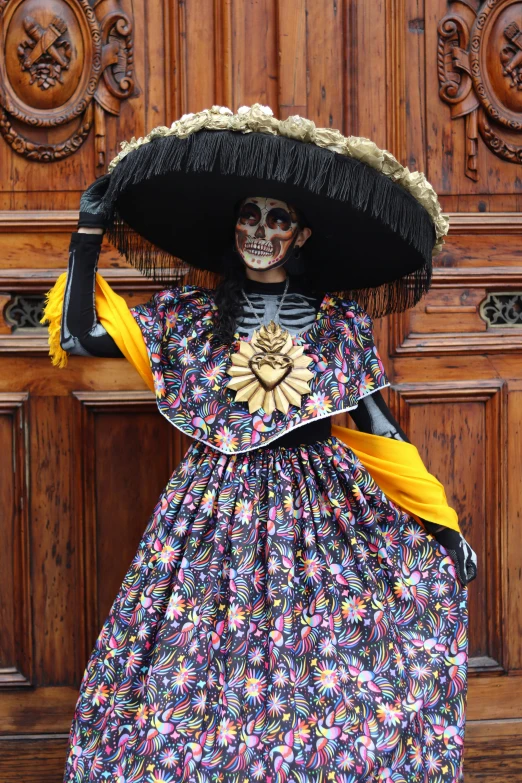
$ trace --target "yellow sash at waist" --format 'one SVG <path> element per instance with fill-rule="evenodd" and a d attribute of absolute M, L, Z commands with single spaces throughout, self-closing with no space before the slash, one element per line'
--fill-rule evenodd
<path fill-rule="evenodd" d="M 416 448 L 411 444 L 379 436 L 367 434 L 334 425 L 331 433 L 353 451 L 388 498 L 410 515 L 460 531 L 457 515 L 448 505 L 443 485 L 426 469 Z M 154 392 L 154 385 L 147 351 L 141 332 L 124 299 L 115 292 L 101 275 L 97 273 L 95 291 L 97 316 L 101 324 L 113 339 L 127 360 L 132 364 L 149 388 Z M 48 323 L 50 353 L 53 364 L 64 368 L 67 363 L 67 355 L 60 345 L 60 334 L 62 311 L 66 280 L 66 273 L 62 273 L 48 295 L 42 323 Z"/>
<path fill-rule="evenodd" d="M 415 445 L 389 438 L 364 433 L 333 425 L 332 434 L 344 443 L 353 451 L 388 498 L 408 513 L 416 517 L 460 531 L 456 512 L 448 505 L 443 485 L 427 470 Z"/>

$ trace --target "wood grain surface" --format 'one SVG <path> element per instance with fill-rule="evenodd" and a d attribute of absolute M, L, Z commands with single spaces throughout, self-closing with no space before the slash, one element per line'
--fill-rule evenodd
<path fill-rule="evenodd" d="M 80 194 L 100 170 L 97 159 L 103 146 L 107 161 L 119 151 L 119 142 L 214 104 L 269 104 L 281 118 L 299 112 L 321 125 L 372 138 L 412 168 L 426 171 L 452 221 L 449 239 L 437 259 L 432 290 L 414 311 L 375 323 L 376 340 L 394 388 L 387 395 L 395 413 L 433 472 L 441 479 L 479 556 L 480 576 L 470 587 L 470 676 L 464 783 L 519 783 L 522 765 L 522 517 L 522 432 L 521 327 L 492 329 L 480 315 L 480 304 L 490 292 L 522 292 L 522 166 L 500 157 L 480 135 L 473 137 L 474 118 L 459 117 L 442 98 L 440 52 L 450 65 L 454 61 L 440 42 L 440 21 L 455 13 L 470 27 L 481 3 L 432 0 L 166 0 L 138 3 L 118 3 L 133 20 L 133 91 L 113 113 L 107 112 L 72 155 L 46 163 L 21 155 L 0 134 L 0 449 L 7 469 L 0 472 L 0 529 L 6 555 L 0 582 L 0 783 L 59 783 L 62 778 L 68 731 L 86 659 L 162 488 L 189 444 L 156 412 L 152 395 L 125 360 L 72 358 L 64 371 L 51 367 L 43 329 L 13 329 L 4 316 L 15 296 L 42 295 L 66 266 L 69 237 L 75 226 Z M 156 287 L 129 267 L 114 248 L 104 242 L 99 269 L 130 305 L 147 300 Z M 519 100 L 519 93 L 498 81 L 499 41 L 491 36 L 482 62 L 493 69 L 497 103 Z M 37 143 L 54 143 L 71 130 L 42 127 L 35 109 L 32 132 Z M 458 91 L 468 77 L 458 68 L 450 73 Z M 15 49 L 0 52 L 16 68 Z M 43 101 L 36 81 L 32 87 L 34 101 Z M 510 136 L 511 145 L 520 144 L 518 131 Z M 56 14 L 62 0 L 51 0 Z M 508 0 L 498 0 L 510 15 Z M 81 77 L 91 65 L 86 57 Z M 468 45 L 459 37 L 459 52 Z"/>

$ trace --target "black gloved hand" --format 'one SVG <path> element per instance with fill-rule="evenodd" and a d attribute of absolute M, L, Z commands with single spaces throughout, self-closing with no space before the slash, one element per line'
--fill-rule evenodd
<path fill-rule="evenodd" d="M 457 575 L 461 584 L 466 585 L 477 577 L 477 558 L 476 554 L 466 540 L 459 532 L 447 527 L 422 520 L 427 532 L 434 536 L 437 541 L 446 549 L 454 564 Z"/>
<path fill-rule="evenodd" d="M 107 221 L 100 209 L 101 202 L 107 190 L 110 180 L 110 175 L 106 174 L 93 182 L 83 193 L 80 200 L 80 212 L 79 216 L 78 227 L 107 228 Z"/>

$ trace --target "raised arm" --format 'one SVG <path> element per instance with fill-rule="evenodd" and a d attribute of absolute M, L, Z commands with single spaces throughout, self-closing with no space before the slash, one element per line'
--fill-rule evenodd
<path fill-rule="evenodd" d="M 360 399 L 358 407 L 349 412 L 358 429 L 363 432 L 409 442 L 408 438 L 395 419 L 385 402 L 380 391 L 377 391 Z M 423 524 L 431 535 L 445 548 L 455 564 L 458 578 L 465 585 L 477 577 L 477 556 L 466 540 L 459 532 L 446 527 L 422 520 Z"/>
<path fill-rule="evenodd" d="M 122 357 L 123 355 L 112 338 L 97 320 L 95 296 L 95 282 L 104 229 L 104 222 L 98 211 L 99 204 L 108 184 L 109 174 L 93 183 L 82 196 L 80 203 L 80 214 L 77 231 L 71 237 L 66 287 L 62 314 L 61 341 L 62 348 L 71 354 L 86 356 L 107 357 Z"/>

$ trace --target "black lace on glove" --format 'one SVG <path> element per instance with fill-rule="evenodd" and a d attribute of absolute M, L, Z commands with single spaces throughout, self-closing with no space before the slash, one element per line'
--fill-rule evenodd
<path fill-rule="evenodd" d="M 458 578 L 462 585 L 466 585 L 477 577 L 477 558 L 476 554 L 466 540 L 458 531 L 423 520 L 423 523 L 426 528 L 427 532 L 434 536 L 438 543 L 442 545 L 452 559 Z"/>
<path fill-rule="evenodd" d="M 80 211 L 78 224 L 78 228 L 82 227 L 99 228 L 105 229 L 107 226 L 107 220 L 100 208 L 101 203 L 106 192 L 110 181 L 110 175 L 106 174 L 93 182 L 83 193 L 80 200 Z"/>

